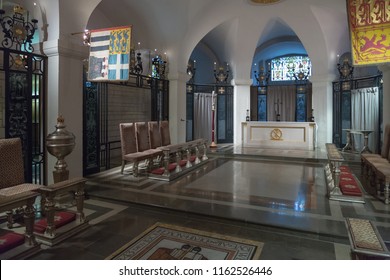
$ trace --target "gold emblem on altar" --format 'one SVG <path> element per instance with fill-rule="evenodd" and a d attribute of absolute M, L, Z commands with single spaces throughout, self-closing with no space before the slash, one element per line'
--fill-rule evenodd
<path fill-rule="evenodd" d="M 282 131 L 280 129 L 276 128 L 272 130 L 270 134 L 271 140 L 282 140 Z"/>

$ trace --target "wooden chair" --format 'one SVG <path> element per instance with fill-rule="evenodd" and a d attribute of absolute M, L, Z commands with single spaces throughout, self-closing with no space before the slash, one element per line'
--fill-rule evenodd
<path fill-rule="evenodd" d="M 24 173 L 24 164 L 22 150 L 22 143 L 20 138 L 11 138 L 7 139 L 0 139 L 0 196 L 9 197 L 16 195 L 33 191 L 36 191 L 44 186 L 43 185 L 28 183 L 25 182 Z M 11 229 L 14 222 L 13 219 L 13 210 L 6 211 L 8 221 L 7 226 Z"/>

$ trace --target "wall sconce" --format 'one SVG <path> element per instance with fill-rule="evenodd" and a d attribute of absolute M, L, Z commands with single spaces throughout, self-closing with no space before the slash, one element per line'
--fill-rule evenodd
<path fill-rule="evenodd" d="M 130 53 L 130 73 L 132 74 L 141 75 L 143 72 L 143 65 L 141 55 L 140 42 L 138 42 L 138 47 L 136 51 L 134 47 L 131 48 Z"/>
<path fill-rule="evenodd" d="M 262 86 L 266 86 L 268 83 L 270 75 L 270 71 L 268 69 L 267 73 L 264 69 L 264 67 L 261 67 L 259 72 L 258 74 L 256 70 L 254 70 L 254 76 L 257 82 L 257 85 Z"/>
<path fill-rule="evenodd" d="M 166 59 L 163 60 L 161 56 L 157 54 L 152 59 L 152 77 L 154 78 L 161 79 L 165 79 L 167 63 Z M 157 50 L 154 51 L 157 52 Z"/>
<path fill-rule="evenodd" d="M 187 82 L 189 83 L 193 83 L 191 84 L 195 83 L 196 66 L 196 60 L 193 60 L 192 64 L 191 61 L 188 63 L 187 68 L 187 74 L 191 77 L 189 81 Z"/>
<path fill-rule="evenodd" d="M 338 63 L 337 66 L 340 76 L 339 75 L 339 80 L 344 82 L 341 83 L 342 90 L 347 91 L 351 89 L 351 84 L 349 80 L 353 78 L 353 73 L 354 67 L 351 65 L 350 65 L 348 57 L 345 57 L 343 60 L 343 64 Z"/>
<path fill-rule="evenodd" d="M 138 75 L 142 74 L 143 72 L 143 68 L 141 54 L 140 52 L 137 52 L 136 62 L 134 68 L 134 73 Z"/>
<path fill-rule="evenodd" d="M 229 65 L 227 62 L 226 67 L 226 71 L 223 66 L 220 66 L 217 72 L 216 62 L 214 62 L 214 74 L 215 80 L 217 84 L 220 83 L 227 83 L 227 81 L 229 77 L 230 70 L 229 69 Z"/>
<path fill-rule="evenodd" d="M 83 44 L 87 46 L 90 46 L 90 40 L 91 34 L 89 30 L 87 28 L 85 31 L 84 29 L 83 38 Z"/>
<path fill-rule="evenodd" d="M 32 52 L 34 51 L 32 44 L 32 38 L 34 37 L 35 31 L 37 27 L 38 20 L 32 19 L 30 23 L 28 17 L 29 13 L 27 10 L 27 18 L 25 21 L 24 15 L 25 9 L 19 5 L 15 5 L 13 9 L 14 13 L 12 17 L 10 16 L 4 16 L 6 11 L 0 8 L 0 23 L 2 27 L 4 35 L 4 38 L 1 45 L 5 48 L 12 48 L 15 43 L 16 50 Z"/>
<path fill-rule="evenodd" d="M 342 66 L 339 62 L 337 65 L 338 70 L 340 75 L 339 79 L 341 80 L 345 80 L 352 79 L 353 75 L 354 66 L 353 68 L 353 66 L 349 64 L 349 59 L 346 57 L 345 56 Z"/>
<path fill-rule="evenodd" d="M 293 76 L 296 81 L 301 81 L 305 83 L 307 82 L 308 77 L 310 73 L 310 68 L 308 65 L 305 69 L 304 66 L 301 64 L 303 63 L 300 63 L 297 71 L 294 67 L 293 72 Z"/>

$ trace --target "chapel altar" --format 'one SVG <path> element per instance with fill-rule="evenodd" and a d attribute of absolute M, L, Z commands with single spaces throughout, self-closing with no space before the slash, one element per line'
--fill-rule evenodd
<path fill-rule="evenodd" d="M 246 147 L 273 148 L 305 150 L 314 150 L 316 145 L 316 122 L 273 122 L 251 121 L 246 122 L 242 122 L 242 145 Z"/>

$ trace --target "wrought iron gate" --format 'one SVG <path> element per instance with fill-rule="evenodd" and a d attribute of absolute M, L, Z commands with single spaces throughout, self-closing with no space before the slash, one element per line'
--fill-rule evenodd
<path fill-rule="evenodd" d="M 42 184 L 46 184 L 45 161 L 46 163 L 45 154 L 46 119 L 45 115 L 46 79 L 46 72 L 47 58 L 44 56 L 22 51 L 3 48 L 0 48 L 0 52 L 2 60 L 2 65 L 0 69 L 4 79 L 4 112 L 4 138 L 11 138 L 18 137 L 22 139 L 25 176 L 25 181 Z"/>

